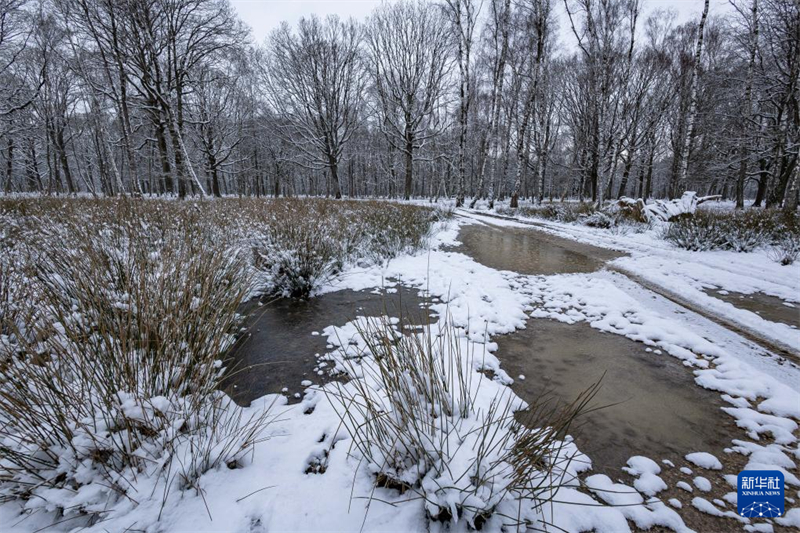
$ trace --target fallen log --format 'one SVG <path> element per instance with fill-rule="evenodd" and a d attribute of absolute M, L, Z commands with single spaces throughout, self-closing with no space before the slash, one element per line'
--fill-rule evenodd
<path fill-rule="evenodd" d="M 636 199 L 623 197 L 618 200 L 620 211 L 627 217 L 642 222 L 647 222 L 655 220 L 670 221 L 683 217 L 693 215 L 698 205 L 711 200 L 720 199 L 722 195 L 712 195 L 700 197 L 693 191 L 685 191 L 680 199 L 666 200 L 657 200 L 647 205 L 642 198 Z"/>

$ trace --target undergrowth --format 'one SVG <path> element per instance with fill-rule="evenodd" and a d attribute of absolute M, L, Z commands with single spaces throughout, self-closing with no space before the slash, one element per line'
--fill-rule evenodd
<path fill-rule="evenodd" d="M 136 505 L 143 494 L 159 494 L 163 500 L 188 489 L 203 494 L 199 478 L 210 469 L 242 467 L 273 417 L 269 408 L 248 410 L 237 406 L 220 389 L 221 379 L 237 369 L 224 369 L 220 359 L 235 339 L 240 303 L 259 292 L 305 297 L 322 281 L 353 261 L 379 261 L 422 246 L 437 215 L 432 209 L 370 202 L 233 199 L 198 202 L 151 200 L 38 198 L 0 202 L 0 500 L 24 500 L 27 511 L 42 509 L 89 526 L 120 499 Z"/>
<path fill-rule="evenodd" d="M 693 215 L 684 217 L 669 224 L 664 233 L 664 239 L 681 248 L 694 251 L 719 250 L 729 250 L 739 252 L 750 252 L 764 245 L 790 243 L 800 237 L 800 228 L 796 216 L 788 215 L 778 210 L 718 211 L 700 208 Z"/>
<path fill-rule="evenodd" d="M 685 214 L 666 224 L 661 234 L 664 239 L 681 248 L 692 251 L 727 250 L 738 252 L 751 252 L 762 246 L 772 246 L 770 256 L 779 263 L 790 264 L 797 258 L 800 239 L 800 217 L 775 209 L 720 210 L 708 208 L 704 205 L 692 214 Z M 612 204 L 599 211 L 593 203 L 563 202 L 518 207 L 518 209 L 498 208 L 497 212 L 504 215 L 530 217 L 569 223 L 574 222 L 591 227 L 605 229 L 617 235 L 623 235 L 633 232 L 641 232 L 653 226 L 639 221 L 637 213 Z"/>

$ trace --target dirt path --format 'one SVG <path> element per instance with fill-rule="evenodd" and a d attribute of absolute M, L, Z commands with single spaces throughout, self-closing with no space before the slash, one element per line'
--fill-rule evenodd
<path fill-rule="evenodd" d="M 608 268 L 626 276 L 645 288 L 732 331 L 757 344 L 766 350 L 800 365 L 800 355 L 794 347 L 767 338 L 758 331 L 744 326 L 726 318 L 710 313 L 665 287 L 651 282 L 625 269 L 613 265 Z M 748 296 L 749 300 L 744 301 L 734 297 L 730 298 L 720 294 L 711 294 L 714 296 L 728 302 L 737 307 L 754 312 L 768 320 L 785 323 L 791 326 L 800 327 L 800 311 L 795 307 L 790 309 L 780 299 L 758 294 Z M 480 217 L 492 218 L 511 221 L 528 226 L 538 235 L 537 240 L 556 242 L 562 249 L 582 249 L 590 262 L 592 259 L 606 262 L 626 254 L 606 248 L 590 246 L 571 239 L 559 238 L 545 231 L 553 229 L 545 224 L 495 214 L 479 213 Z M 520 228 L 503 228 L 489 225 L 499 230 L 517 230 Z M 570 272 L 570 270 L 564 270 L 560 273 Z"/>

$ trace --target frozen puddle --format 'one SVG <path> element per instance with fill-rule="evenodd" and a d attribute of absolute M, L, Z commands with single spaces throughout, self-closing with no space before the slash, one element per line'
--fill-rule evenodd
<path fill-rule="evenodd" d="M 693 384 L 693 376 L 679 360 L 669 355 L 646 351 L 646 346 L 619 335 L 604 333 L 584 323 L 569 324 L 547 319 L 530 319 L 524 330 L 496 338 L 502 368 L 512 376 L 525 375 L 525 380 L 516 379 L 512 387 L 519 396 L 529 402 L 548 392 L 561 402 L 569 403 L 601 378 L 601 387 L 590 407 L 603 407 L 579 419 L 576 427 L 571 431 L 580 450 L 591 457 L 594 471 L 616 476 L 632 455 L 644 455 L 658 460 L 664 458 L 676 461 L 687 453 L 697 450 L 717 450 L 729 445 L 734 436 L 723 424 L 719 409 L 725 405 L 717 394 Z"/>
<path fill-rule="evenodd" d="M 418 290 L 398 285 L 388 291 L 363 291 L 343 290 L 320 295 L 307 300 L 287 299 L 266 300 L 262 307 L 253 302 L 247 304 L 245 326 L 248 330 L 227 355 L 228 375 L 224 389 L 239 405 L 249 405 L 251 401 L 271 393 L 284 393 L 294 400 L 294 394 L 302 394 L 304 387 L 300 384 L 306 380 L 319 384 L 331 380 L 323 368 L 319 374 L 316 370 L 318 363 L 316 355 L 328 352 L 326 337 L 321 332 L 330 325 L 341 326 L 359 316 L 405 316 L 406 321 L 425 321 L 427 314 L 420 308 L 428 306 L 431 300 L 420 297 Z"/>
<path fill-rule="evenodd" d="M 487 224 L 472 224 L 462 227 L 458 237 L 462 245 L 455 249 L 464 252 L 483 265 L 500 270 L 510 270 L 521 274 L 544 275 L 591 272 L 601 268 L 605 262 L 620 257 L 625 254 L 561 238 L 528 228 L 500 227 Z"/>
<path fill-rule="evenodd" d="M 705 290 L 706 294 L 729 303 L 735 307 L 756 313 L 766 320 L 785 324 L 795 328 L 800 328 L 800 304 L 796 305 L 784 301 L 779 298 L 758 292 L 747 294 L 718 290 Z"/>

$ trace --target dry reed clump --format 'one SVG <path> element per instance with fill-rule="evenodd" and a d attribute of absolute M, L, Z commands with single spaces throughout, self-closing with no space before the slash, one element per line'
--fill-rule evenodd
<path fill-rule="evenodd" d="M 430 209 L 407 206 L 389 206 L 395 216 L 386 219 L 374 214 L 387 205 L 375 202 L 233 199 L 200 202 L 118 199 L 39 198 L 0 201 L 0 427 L 0 499 L 24 499 L 28 509 L 43 508 L 70 515 L 101 516 L 117 499 L 136 503 L 141 494 L 163 494 L 164 499 L 177 490 L 194 488 L 203 494 L 197 479 L 210 468 L 240 466 L 270 420 L 269 410 L 242 410 L 218 389 L 223 372 L 219 358 L 232 342 L 239 303 L 258 290 L 305 296 L 320 282 L 346 265 L 374 253 L 381 257 L 420 246 L 434 218 Z M 370 237 L 380 230 L 390 235 L 377 253 Z"/>
<path fill-rule="evenodd" d="M 285 296 L 307 298 L 315 288 L 337 274 L 348 264 L 358 262 L 377 263 L 393 258 L 401 253 L 414 251 L 423 246 L 438 213 L 429 208 L 372 201 L 335 201 L 316 199 L 285 199 L 271 205 L 270 209 L 255 213 L 256 222 L 251 244 L 255 267 L 263 274 L 268 291 Z"/>
<path fill-rule="evenodd" d="M 374 477 L 375 486 L 407 492 L 423 500 L 429 520 L 463 524 L 470 528 L 496 530 L 503 526 L 530 524 L 539 519 L 539 512 L 561 486 L 575 482 L 571 461 L 577 452 L 566 437 L 573 420 L 580 414 L 594 394 L 593 389 L 567 407 L 557 408 L 545 399 L 529 408 L 528 424 L 521 424 L 514 415 L 523 405 L 508 388 L 496 394 L 481 390 L 482 377 L 476 370 L 474 348 L 452 324 L 428 325 L 423 333 L 406 335 L 389 319 L 363 319 L 356 325 L 361 356 L 352 357 L 352 345 L 341 363 L 355 379 L 340 385 L 328 396 L 352 439 L 352 444 Z"/>
<path fill-rule="evenodd" d="M 84 202 L 83 210 L 67 203 L 24 220 L 23 243 L 14 255 L 24 263 L 20 272 L 28 287 L 25 303 L 12 296 L 16 304 L 27 305 L 24 322 L 2 319 L 15 341 L 2 347 L 5 363 L 0 369 L 0 498 L 29 500 L 25 508 L 55 510 L 68 515 L 101 515 L 118 498 L 137 502 L 143 493 L 157 490 L 166 499 L 172 491 L 191 488 L 205 471 L 224 465 L 233 468 L 243 461 L 269 420 L 269 410 L 247 414 L 216 389 L 223 371 L 217 359 L 232 341 L 236 310 L 247 290 L 248 270 L 240 255 L 226 247 L 192 210 L 173 210 L 165 205 L 106 200 L 105 204 Z"/>

